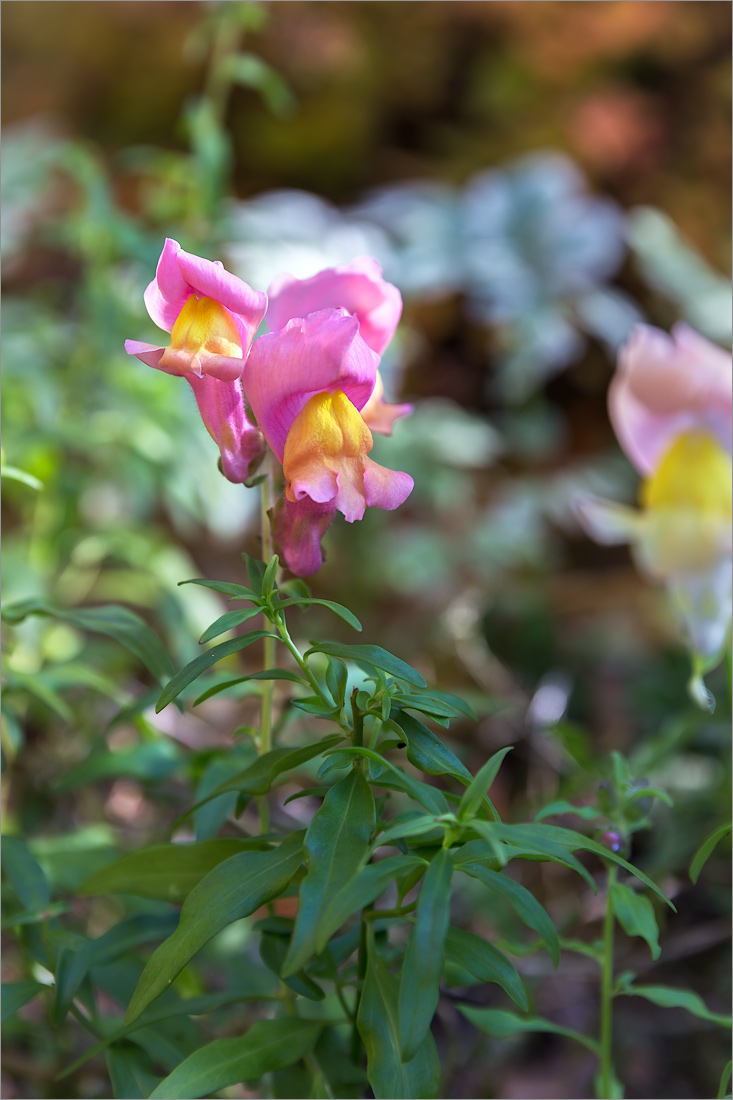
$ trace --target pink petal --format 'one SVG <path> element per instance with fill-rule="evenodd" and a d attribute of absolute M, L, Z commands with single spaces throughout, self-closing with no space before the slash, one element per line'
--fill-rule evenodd
<path fill-rule="evenodd" d="M 388 436 L 392 434 L 394 420 L 411 414 L 414 407 L 410 404 L 393 405 L 386 403 L 383 399 L 383 385 L 380 372 L 378 371 L 374 390 L 369 400 L 361 411 L 364 420 L 371 431 Z"/>
<path fill-rule="evenodd" d="M 609 390 L 609 414 L 620 443 L 635 466 L 643 473 L 649 473 L 677 435 L 687 430 L 704 429 L 713 432 L 727 449 L 731 450 L 731 408 L 733 396 L 733 373 L 730 354 L 707 341 L 685 325 L 676 325 L 671 336 L 650 326 L 638 325 L 620 353 L 617 372 Z"/>
<path fill-rule="evenodd" d="M 245 354 L 267 309 L 267 295 L 254 290 L 241 280 L 227 271 L 219 261 L 211 261 L 194 255 L 181 250 L 178 255 L 178 262 L 182 276 L 192 290 L 205 297 L 209 297 L 223 305 L 241 321 L 246 339 L 242 342 Z"/>
<path fill-rule="evenodd" d="M 333 520 L 335 512 L 333 505 L 315 503 L 307 497 L 294 503 L 283 498 L 275 511 L 273 522 L 273 535 L 276 546 L 282 554 L 286 565 L 294 574 L 304 577 L 316 573 L 322 565 L 323 559 L 320 541 Z"/>
<path fill-rule="evenodd" d="M 264 455 L 265 449 L 261 432 L 247 418 L 240 379 L 224 381 L 205 375 L 201 378 L 188 373 L 186 377 L 193 390 L 204 423 L 211 436 L 220 447 L 222 470 L 227 479 L 235 483 L 243 483 L 254 474 Z"/>
<path fill-rule="evenodd" d="M 151 318 L 160 328 L 170 332 L 186 300 L 193 290 L 187 283 L 180 269 L 178 258 L 182 250 L 179 244 L 175 240 L 167 238 L 157 265 L 156 275 L 145 291 L 144 296 L 145 305 Z"/>
<path fill-rule="evenodd" d="M 161 366 L 160 361 L 166 349 L 148 343 L 131 340 L 126 340 L 124 345 L 127 353 L 135 356 L 148 365 L 169 374 L 178 375 L 184 373 L 167 367 Z"/>
<path fill-rule="evenodd" d="M 283 329 L 261 336 L 255 341 L 246 363 L 243 378 L 245 392 L 257 421 L 275 454 L 282 461 L 284 445 L 291 424 L 310 398 L 318 393 L 342 390 L 358 410 L 365 405 L 375 385 L 378 357 L 359 336 L 357 320 L 342 309 L 327 309 L 313 313 L 302 319 L 292 319 Z"/>
<path fill-rule="evenodd" d="M 414 484 L 413 477 L 403 472 L 393 471 L 383 467 L 367 457 L 365 463 L 363 478 L 364 492 L 367 505 L 379 507 L 386 510 L 393 510 L 400 506 L 405 501 L 412 491 Z"/>
<path fill-rule="evenodd" d="M 286 274 L 279 276 L 271 285 L 268 291 L 269 302 L 267 316 L 268 327 L 274 331 L 283 328 L 291 318 L 301 317 L 325 308 L 343 308 L 358 317 L 361 337 L 376 353 L 381 354 L 392 338 L 402 312 L 402 299 L 398 289 L 383 279 L 380 265 L 371 257 L 360 257 L 348 264 L 324 270 L 307 279 L 298 279 Z"/>

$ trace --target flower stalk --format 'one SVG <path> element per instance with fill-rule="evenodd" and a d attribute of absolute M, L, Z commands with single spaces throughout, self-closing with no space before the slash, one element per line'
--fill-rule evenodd
<path fill-rule="evenodd" d="M 605 1100 L 609 1100 L 613 1095 L 612 1033 L 614 949 L 614 938 L 615 922 L 612 896 L 617 874 L 617 865 L 609 862 L 607 881 L 607 894 L 603 933 L 603 949 L 601 979 L 600 1018 L 600 1096 Z"/>

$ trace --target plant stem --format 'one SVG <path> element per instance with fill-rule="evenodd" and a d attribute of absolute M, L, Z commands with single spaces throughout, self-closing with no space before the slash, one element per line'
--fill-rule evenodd
<path fill-rule="evenodd" d="M 608 870 L 606 908 L 603 933 L 603 952 L 601 982 L 600 1021 L 600 1036 L 601 1060 L 600 1071 L 601 1097 L 607 1100 L 612 1096 L 613 1069 L 612 1060 L 612 1019 L 613 999 L 614 939 L 615 921 L 612 900 L 613 887 L 616 881 L 617 871 L 615 864 L 610 864 Z"/>
<path fill-rule="evenodd" d="M 272 506 L 273 482 L 272 457 L 269 453 L 266 459 L 266 477 L 261 483 L 261 517 L 262 557 L 264 562 L 269 562 L 273 555 L 273 543 L 270 513 Z M 258 751 L 261 756 L 272 749 L 272 716 L 274 680 L 264 680 L 262 685 L 260 732 Z M 267 637 L 263 641 L 263 672 L 275 667 L 275 638 Z M 269 804 L 267 794 L 260 796 L 258 807 L 261 834 L 269 833 Z"/>

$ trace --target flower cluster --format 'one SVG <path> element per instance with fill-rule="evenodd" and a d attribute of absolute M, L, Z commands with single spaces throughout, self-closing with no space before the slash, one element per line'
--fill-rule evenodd
<path fill-rule="evenodd" d="M 731 355 L 704 339 L 687 325 L 678 324 L 670 335 L 649 326 L 638 325 L 621 351 L 617 371 L 609 391 L 609 414 L 621 446 L 642 477 L 639 511 L 587 496 L 578 501 L 578 514 L 591 536 L 604 543 L 631 543 L 637 563 L 644 573 L 667 584 L 687 634 L 699 670 L 716 664 L 729 633 L 731 618 L 731 498 L 732 486 L 731 453 L 733 377 Z"/>
<path fill-rule="evenodd" d="M 232 482 L 246 483 L 255 475 L 268 446 L 282 465 L 285 487 L 273 515 L 273 535 L 289 569 L 302 577 L 316 572 L 322 563 L 320 541 L 338 509 L 349 522 L 362 518 L 368 505 L 392 510 L 404 502 L 414 486 L 410 475 L 385 469 L 368 457 L 373 445 L 372 431 L 390 434 L 394 420 L 411 412 L 411 406 L 386 404 L 378 369 L 380 356 L 391 339 L 401 315 L 402 299 L 396 287 L 384 281 L 377 261 L 364 257 L 304 279 L 281 275 L 264 294 L 252 289 L 220 264 L 186 253 L 175 240 L 167 239 L 144 300 L 152 320 L 172 336 L 168 347 L 127 340 L 125 350 L 154 368 L 186 378 L 192 388 L 206 428 L 220 448 L 222 473 Z M 255 337 L 263 318 L 270 331 Z"/>

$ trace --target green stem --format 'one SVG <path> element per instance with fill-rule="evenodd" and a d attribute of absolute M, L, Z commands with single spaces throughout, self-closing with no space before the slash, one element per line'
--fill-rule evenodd
<path fill-rule="evenodd" d="M 603 932 L 603 952 L 601 982 L 600 1025 L 600 1069 L 601 1097 L 607 1100 L 612 1096 L 613 1067 L 612 1060 L 612 1019 L 613 1001 L 614 937 L 615 923 L 612 899 L 613 887 L 616 881 L 617 871 L 615 864 L 610 864 L 608 870 L 606 908 Z"/>
<path fill-rule="evenodd" d="M 267 470 L 266 477 L 261 483 L 261 513 L 262 557 L 264 562 L 269 562 L 273 555 L 273 544 L 271 519 L 273 477 L 271 455 L 266 457 Z M 264 680 L 262 685 L 260 732 L 258 751 L 261 756 L 272 749 L 272 720 L 274 680 Z M 266 637 L 263 641 L 263 671 L 275 668 L 275 637 Z M 269 797 L 265 794 L 260 797 L 258 805 L 260 832 L 264 834 L 269 832 Z"/>

